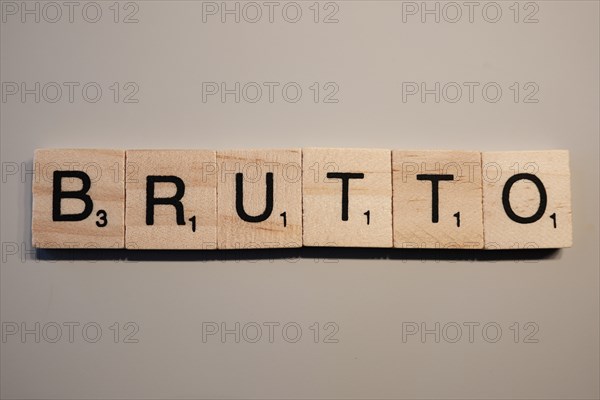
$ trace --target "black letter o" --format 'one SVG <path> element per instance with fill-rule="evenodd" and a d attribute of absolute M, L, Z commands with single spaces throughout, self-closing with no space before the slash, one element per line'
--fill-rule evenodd
<path fill-rule="evenodd" d="M 544 186 L 541 180 L 536 175 L 525 173 L 519 173 L 521 174 L 516 174 L 510 177 L 505 184 L 502 195 L 502 202 L 506 213 L 509 218 L 517 223 L 526 224 L 533 223 L 539 220 L 544 214 L 547 204 L 547 194 Z M 520 180 L 528 180 L 534 183 L 538 190 L 540 197 L 540 202 L 537 210 L 531 217 L 523 217 L 516 214 L 513 210 L 510 203 L 510 192 L 513 185 Z"/>

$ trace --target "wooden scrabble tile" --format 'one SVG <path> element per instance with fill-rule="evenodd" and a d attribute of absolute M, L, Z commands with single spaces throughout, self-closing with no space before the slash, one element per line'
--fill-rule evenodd
<path fill-rule="evenodd" d="M 216 160 L 214 151 L 206 150 L 127 150 L 126 209 L 126 248 L 131 249 L 215 249 L 217 240 L 216 229 L 217 224 L 216 203 Z"/>
<path fill-rule="evenodd" d="M 483 248 L 482 192 L 481 175 L 481 153 L 466 151 L 404 151 L 394 150 L 392 154 L 393 184 L 393 207 L 394 247 L 403 248 Z"/>
<path fill-rule="evenodd" d="M 302 188 L 301 149 L 256 150 L 234 150 L 217 152 L 217 164 L 219 172 L 218 189 L 218 248 L 223 249 L 302 247 Z"/>
<path fill-rule="evenodd" d="M 555 248 L 570 247 L 572 243 L 572 232 L 569 155 L 566 150 L 548 151 L 498 152 L 483 152 L 482 157 L 485 248 L 492 249 L 543 248 Z"/>
<path fill-rule="evenodd" d="M 32 243 L 34 247 L 43 248 L 124 248 L 124 215 L 125 197 L 124 174 L 125 153 L 121 150 L 87 149 L 43 149 L 35 151 L 34 162 L 32 221 Z"/>
<path fill-rule="evenodd" d="M 390 150 L 372 149 L 323 149 L 311 148 L 303 150 L 303 219 L 304 223 L 303 242 L 305 246 L 350 247 L 392 247 L 392 209 L 391 154 Z"/>

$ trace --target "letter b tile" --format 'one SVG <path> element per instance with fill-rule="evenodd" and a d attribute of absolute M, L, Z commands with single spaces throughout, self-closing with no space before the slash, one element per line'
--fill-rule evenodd
<path fill-rule="evenodd" d="M 43 248 L 124 248 L 124 217 L 125 195 L 124 174 L 125 152 L 121 150 L 87 149 L 41 149 L 34 152 L 34 173 L 32 189 L 33 198 L 32 229 L 32 243 L 34 247 Z"/>
<path fill-rule="evenodd" d="M 303 241 L 305 246 L 346 247 L 392 247 L 392 208 L 391 159 L 391 150 L 369 149 L 323 149 L 312 148 L 303 150 L 303 208 L 304 228 Z"/>
<path fill-rule="evenodd" d="M 131 249 L 215 249 L 217 240 L 216 227 L 217 218 L 216 209 L 216 175 L 215 152 L 208 150 L 127 150 L 126 181 L 126 248 Z"/>
<path fill-rule="evenodd" d="M 218 248 L 227 249 L 302 247 L 302 188 L 301 149 L 256 150 L 233 150 L 217 152 L 217 164 L 219 172 L 218 189 Z"/>

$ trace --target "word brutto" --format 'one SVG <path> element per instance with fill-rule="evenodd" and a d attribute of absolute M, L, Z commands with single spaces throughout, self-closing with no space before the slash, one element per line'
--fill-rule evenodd
<path fill-rule="evenodd" d="M 34 164 L 32 234 L 33 246 L 40 248 L 214 249 L 239 249 L 313 246 L 340 247 L 509 249 L 570 247 L 572 242 L 569 153 L 563 150 L 506 152 L 450 151 L 415 151 L 376 149 L 306 149 L 187 150 L 40 149 L 35 151 Z"/>

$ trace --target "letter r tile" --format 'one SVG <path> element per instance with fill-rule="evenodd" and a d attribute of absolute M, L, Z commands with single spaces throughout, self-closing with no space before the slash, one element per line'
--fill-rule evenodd
<path fill-rule="evenodd" d="M 215 249 L 217 240 L 216 187 L 217 174 L 215 152 L 210 150 L 128 150 L 126 156 L 126 248 L 131 249 Z"/>
<path fill-rule="evenodd" d="M 394 248 L 483 248 L 482 188 L 481 179 L 481 153 L 473 151 L 405 151 L 396 150 L 392 152 L 394 204 Z"/>
<path fill-rule="evenodd" d="M 392 247 L 392 195 L 391 172 L 391 151 L 382 149 L 326 149 L 311 148 L 303 150 L 303 213 L 304 225 L 303 242 L 305 246 L 346 247 Z"/>
<path fill-rule="evenodd" d="M 483 169 L 483 197 L 485 244 L 485 249 L 559 248 L 572 246 L 572 216 L 570 182 L 569 152 L 565 150 L 541 151 L 487 152 L 482 153 Z"/>
<path fill-rule="evenodd" d="M 302 186 L 301 149 L 257 150 L 233 150 L 217 152 L 218 180 L 218 248 L 225 249 L 302 247 Z"/>
<path fill-rule="evenodd" d="M 34 173 L 32 187 L 32 246 L 40 248 L 124 248 L 124 218 L 125 196 L 124 174 L 125 152 L 121 150 L 95 149 L 42 149 L 34 151 Z"/>

